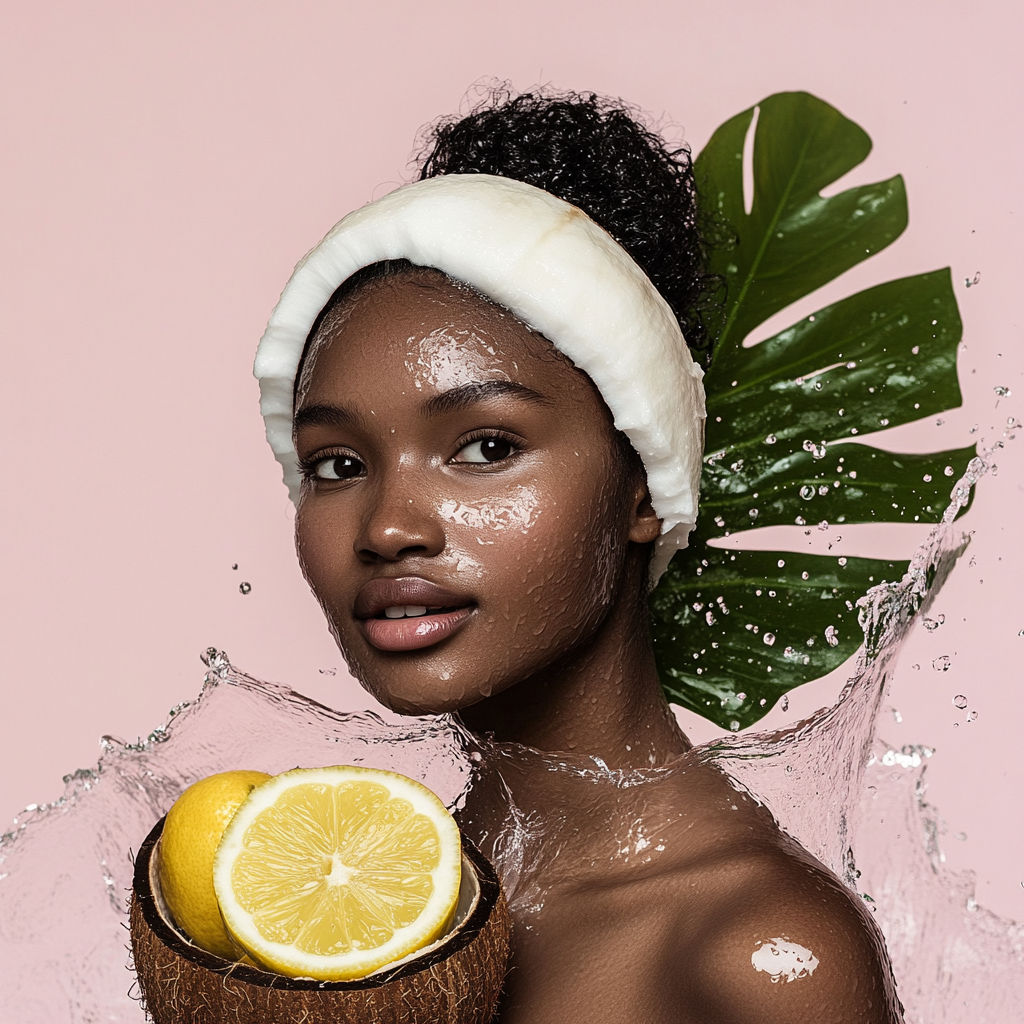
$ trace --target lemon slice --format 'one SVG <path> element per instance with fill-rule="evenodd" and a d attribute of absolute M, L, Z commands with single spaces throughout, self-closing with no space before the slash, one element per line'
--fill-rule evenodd
<path fill-rule="evenodd" d="M 288 771 L 255 789 L 239 809 L 224 834 L 214 859 L 214 887 L 228 933 L 257 963 L 280 974 L 324 980 L 359 979 L 439 939 L 454 914 L 460 886 L 461 846 L 457 825 L 441 801 L 424 785 L 392 772 L 350 766 Z"/>

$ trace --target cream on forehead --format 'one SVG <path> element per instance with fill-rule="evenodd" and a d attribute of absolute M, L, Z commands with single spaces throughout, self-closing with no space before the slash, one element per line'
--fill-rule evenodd
<path fill-rule="evenodd" d="M 298 500 L 301 479 L 292 440 L 293 384 L 311 326 L 338 286 L 359 269 L 383 260 L 400 259 L 442 271 L 505 307 L 544 336 L 592 379 L 613 415 L 615 426 L 626 434 L 644 462 L 653 506 L 663 525 L 652 570 L 657 579 L 676 549 L 684 546 L 696 520 L 705 416 L 702 371 L 693 361 L 672 309 L 625 250 L 579 209 L 531 185 L 489 174 L 447 175 L 407 185 L 348 215 L 299 263 L 272 314 L 257 351 L 255 364 L 268 440 L 282 468 L 292 501 Z"/>

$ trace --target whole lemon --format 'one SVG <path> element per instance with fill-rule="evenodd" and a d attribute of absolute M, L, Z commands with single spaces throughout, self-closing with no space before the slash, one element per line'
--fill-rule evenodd
<path fill-rule="evenodd" d="M 239 770 L 219 773 L 196 782 L 184 791 L 168 812 L 159 845 L 159 880 L 164 900 L 176 923 L 197 946 L 226 959 L 239 960 L 241 952 L 229 937 L 223 922 L 213 884 L 214 856 L 223 834 L 239 807 L 254 789 L 272 777 L 264 772 Z"/>

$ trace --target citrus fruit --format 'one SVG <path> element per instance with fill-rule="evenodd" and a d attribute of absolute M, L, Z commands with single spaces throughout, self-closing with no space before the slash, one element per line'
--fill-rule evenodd
<path fill-rule="evenodd" d="M 238 808 L 254 789 L 271 778 L 267 773 L 254 771 L 229 771 L 210 776 L 188 787 L 171 808 L 167 815 L 160 843 L 159 876 L 163 899 L 176 923 L 196 945 L 227 959 L 238 960 L 240 953 L 226 932 L 213 886 L 213 865 L 215 852 L 225 830 Z"/>
<path fill-rule="evenodd" d="M 461 869 L 461 844 L 457 825 L 441 801 L 423 785 L 396 773 L 350 766 L 288 771 L 252 792 L 228 826 L 214 859 L 214 886 L 228 932 L 256 963 L 284 975 L 325 980 L 353 980 L 408 956 L 439 938 L 452 918 L 458 899 Z"/>

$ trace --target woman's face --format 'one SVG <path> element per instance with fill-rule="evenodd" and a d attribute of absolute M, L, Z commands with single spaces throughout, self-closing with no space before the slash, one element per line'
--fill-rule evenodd
<path fill-rule="evenodd" d="M 636 587 L 622 594 L 631 545 L 650 542 L 658 532 L 640 471 L 629 471 L 617 447 L 611 416 L 589 378 L 508 313 L 432 271 L 419 271 L 368 284 L 322 324 L 302 372 L 296 405 L 295 444 L 305 475 L 296 523 L 299 561 L 354 675 L 382 704 L 403 713 L 437 713 L 467 707 L 572 655 L 599 631 L 616 600 L 637 601 Z"/>

